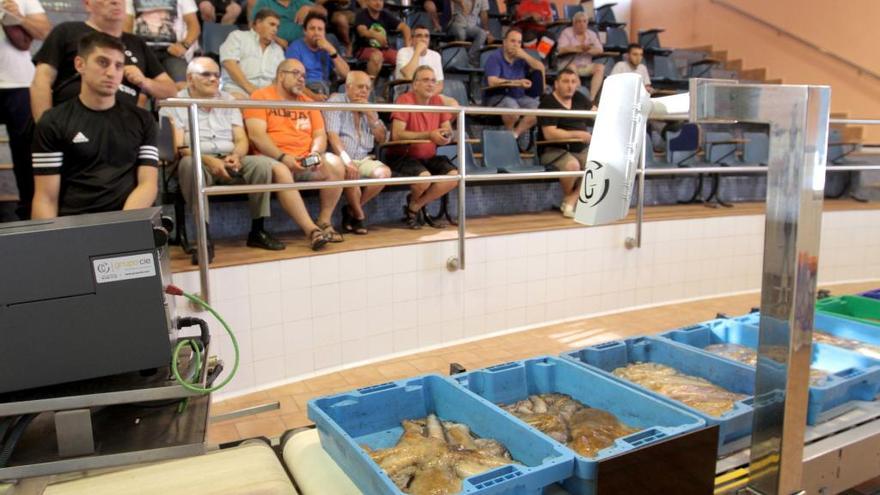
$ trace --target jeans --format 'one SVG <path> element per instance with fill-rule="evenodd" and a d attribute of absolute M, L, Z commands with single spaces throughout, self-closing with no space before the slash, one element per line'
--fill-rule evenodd
<path fill-rule="evenodd" d="M 0 123 L 5 124 L 8 135 L 13 164 L 13 170 L 19 194 L 19 202 L 16 213 L 21 220 L 29 220 L 34 190 L 34 184 L 32 164 L 31 143 L 33 138 L 34 126 L 30 104 L 29 88 L 23 88 L 0 89 Z"/>
<path fill-rule="evenodd" d="M 459 23 L 454 23 L 449 26 L 449 32 L 455 40 L 464 41 L 470 39 L 472 43 L 468 51 L 470 61 L 472 65 L 479 65 L 480 51 L 486 43 L 487 37 L 487 33 L 480 26 L 470 26 Z"/>

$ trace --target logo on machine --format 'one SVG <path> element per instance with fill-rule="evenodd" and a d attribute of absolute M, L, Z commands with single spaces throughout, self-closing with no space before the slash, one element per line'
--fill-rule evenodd
<path fill-rule="evenodd" d="M 93 267 L 97 283 L 107 283 L 146 277 L 151 277 L 156 275 L 156 268 L 153 253 L 146 253 L 93 260 Z"/>
<path fill-rule="evenodd" d="M 605 176 L 604 165 L 596 161 L 589 161 L 585 170 L 583 180 L 584 184 L 581 190 L 579 201 L 585 204 L 589 207 L 594 207 L 600 204 L 606 197 L 610 188 L 610 180 Z"/>

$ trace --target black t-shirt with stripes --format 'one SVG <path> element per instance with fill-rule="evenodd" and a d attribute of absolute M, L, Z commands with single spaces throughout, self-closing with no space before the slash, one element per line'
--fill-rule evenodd
<path fill-rule="evenodd" d="M 76 97 L 48 110 L 37 123 L 32 148 L 34 175 L 62 175 L 58 202 L 60 215 L 66 215 L 121 210 L 127 198 L 137 185 L 137 170 L 139 166 L 158 166 L 157 126 L 151 115 L 146 111 L 128 103 L 118 101 L 110 109 L 99 111 L 89 109 Z"/>

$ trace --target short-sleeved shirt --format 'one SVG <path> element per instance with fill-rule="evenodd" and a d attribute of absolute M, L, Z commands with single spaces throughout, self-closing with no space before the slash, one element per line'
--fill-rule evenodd
<path fill-rule="evenodd" d="M 260 43 L 258 34 L 254 30 L 244 31 L 238 30 L 231 33 L 221 45 L 219 51 L 221 64 L 228 60 L 234 60 L 238 62 L 239 66 L 247 80 L 258 88 L 268 86 L 274 79 L 278 65 L 284 60 L 284 50 L 274 40 L 264 50 Z M 236 84 L 224 67 L 221 82 L 223 87 Z"/>
<path fill-rule="evenodd" d="M 476 26 L 480 25 L 480 14 L 489 10 L 488 0 L 462 0 L 464 8 L 457 2 L 451 2 L 452 10 L 452 15 L 451 24 L 462 24 L 468 26 Z"/>
<path fill-rule="evenodd" d="M 202 153 L 207 154 L 224 155 L 232 152 L 235 146 L 233 131 L 234 126 L 243 127 L 243 119 L 240 111 L 235 108 L 207 108 L 200 105 L 198 114 L 199 126 L 200 148 Z M 169 118 L 175 127 L 184 131 L 184 145 L 189 146 L 190 139 L 188 109 L 181 107 L 163 107 L 159 112 L 160 117 L 164 116 Z M 190 98 L 188 89 L 183 89 L 175 95 L 180 98 Z M 234 100 L 230 94 L 221 92 L 216 99 L 223 100 Z"/>
<path fill-rule="evenodd" d="M 538 116 L 538 141 L 542 141 L 546 140 L 543 133 L 543 126 L 555 126 L 560 129 L 567 130 L 574 130 L 587 131 L 589 123 L 588 119 L 584 118 L 565 118 L 550 116 Z M 553 93 L 542 95 L 539 106 L 540 109 L 573 110 L 590 110 L 592 106 L 590 99 L 582 93 L 578 91 L 573 94 L 571 108 L 564 107 L 557 99 Z M 586 148 L 586 144 L 576 143 L 567 144 L 567 150 L 574 152 L 581 152 Z M 540 153 L 544 149 L 539 149 Z"/>
<path fill-rule="evenodd" d="M 142 38 L 150 47 L 165 47 L 174 43 L 183 41 L 187 34 L 187 26 L 183 16 L 198 13 L 198 8 L 194 0 L 126 0 L 126 14 L 134 16 L 133 33 Z M 198 47 L 196 41 L 190 47 L 185 54 L 185 59 L 190 60 Z"/>
<path fill-rule="evenodd" d="M 305 156 L 311 151 L 312 137 L 313 132 L 317 130 L 324 130 L 324 120 L 319 110 L 308 110 L 249 108 L 244 111 L 244 119 L 259 119 L 267 122 L 267 134 L 277 147 L 284 153 L 297 157 Z M 277 101 L 282 100 L 274 85 L 256 91 L 250 96 L 254 100 L 266 100 Z M 309 102 L 313 101 L 305 95 L 300 95 L 295 101 Z"/>
<path fill-rule="evenodd" d="M 558 57 L 557 65 L 560 68 L 570 64 L 574 68 L 584 67 L 589 66 L 592 62 L 593 56 L 586 52 L 574 54 L 573 56 L 566 56 Z M 558 49 L 561 49 L 574 46 L 579 46 L 583 43 L 578 39 L 573 27 L 566 27 L 560 34 L 558 42 Z M 595 48 L 603 49 L 603 45 L 594 31 L 587 29 L 585 35 L 590 47 Z"/>
<path fill-rule="evenodd" d="M 503 48 L 499 48 L 488 56 L 485 64 L 483 81 L 484 86 L 488 86 L 488 76 L 494 76 L 509 80 L 525 79 L 529 73 L 530 69 L 524 60 L 520 59 L 516 59 L 511 63 L 507 62 L 503 55 Z M 483 98 L 484 102 L 489 96 L 502 95 L 509 96 L 515 99 L 519 98 L 525 95 L 525 88 L 517 87 L 509 88 L 495 88 L 484 91 Z"/>
<path fill-rule="evenodd" d="M 251 12 L 251 22 L 256 13 L 265 8 L 269 8 L 280 16 L 280 21 L 277 36 L 291 43 L 292 42 L 303 37 L 303 26 L 297 23 L 295 19 L 297 11 L 304 6 L 312 6 L 315 4 L 307 0 L 290 0 L 289 6 L 284 6 L 276 0 L 257 0 L 255 6 Z"/>
<path fill-rule="evenodd" d="M 516 15 L 516 19 L 519 20 L 523 18 L 526 14 L 538 14 L 543 22 L 547 22 L 552 21 L 553 15 L 549 0 L 524 0 L 517 6 Z"/>
<path fill-rule="evenodd" d="M 0 89 L 23 88 L 29 87 L 33 78 L 35 70 L 28 50 L 19 50 L 9 43 L 4 30 L 0 29 Z M 17 4 L 22 15 L 25 16 L 45 13 L 38 0 L 12 0 Z"/>
<path fill-rule="evenodd" d="M 57 105 L 78 96 L 80 92 L 80 76 L 74 66 L 79 41 L 83 36 L 97 31 L 83 22 L 66 22 L 54 27 L 33 59 L 34 64 L 46 63 L 56 69 L 57 74 L 52 87 L 53 106 Z M 125 48 L 125 64 L 137 66 L 147 78 L 154 78 L 164 73 L 164 69 L 154 54 L 142 39 L 130 33 L 123 33 L 120 38 Z M 141 89 L 124 79 L 118 88 L 117 99 L 121 101 L 136 104 Z"/>
<path fill-rule="evenodd" d="M 374 136 L 366 117 L 362 114 L 359 120 L 359 126 L 355 124 L 354 112 L 346 111 L 325 111 L 325 129 L 338 135 L 345 150 L 353 160 L 363 159 L 372 153 L 375 145 Z M 327 101 L 332 102 L 351 103 L 346 93 L 335 93 Z"/>
<path fill-rule="evenodd" d="M 364 26 L 369 30 L 380 30 L 387 38 L 391 32 L 396 31 L 401 22 L 399 18 L 395 16 L 385 9 L 381 10 L 377 19 L 370 16 L 369 10 L 365 8 L 356 14 L 354 27 L 356 33 L 359 26 Z M 372 46 L 370 42 L 374 40 L 357 35 L 355 41 L 354 53 L 356 53 L 363 48 Z"/>
<path fill-rule="evenodd" d="M 416 132 L 424 132 L 439 129 L 444 122 L 450 121 L 452 117 L 451 113 L 417 112 L 393 112 L 391 116 L 392 120 L 399 120 L 406 124 L 405 130 Z M 436 155 L 436 145 L 432 142 L 421 144 L 412 144 L 407 147 L 406 156 L 422 160 L 430 158 Z M 395 103 L 403 105 L 416 105 L 416 96 L 412 91 L 399 96 Z M 435 106 L 444 106 L 443 99 L 438 95 L 433 95 L 426 105 Z M 389 152 L 394 155 L 394 150 Z"/>
<path fill-rule="evenodd" d="M 118 101 L 108 110 L 98 111 L 89 109 L 76 97 L 48 110 L 36 125 L 32 150 L 34 175 L 61 175 L 61 181 L 58 202 L 60 216 L 108 211 L 121 210 L 126 200 L 137 185 L 138 166 L 158 166 L 158 151 L 156 143 L 157 127 L 153 117 L 146 111 L 128 103 Z"/>
<path fill-rule="evenodd" d="M 625 73 L 638 73 L 642 78 L 643 84 L 647 86 L 651 86 L 651 81 L 650 76 L 646 67 L 643 63 L 634 68 L 632 66 L 628 61 L 620 61 L 615 64 L 610 74 L 611 75 Z"/>
<path fill-rule="evenodd" d="M 306 70 L 306 79 L 308 83 L 319 81 L 328 81 L 330 76 L 330 70 L 333 65 L 328 53 L 320 49 L 313 50 L 307 46 L 304 39 L 299 39 L 290 44 L 286 52 L 286 58 L 291 59 L 296 59 L 303 63 Z"/>
<path fill-rule="evenodd" d="M 442 60 L 440 54 L 433 50 L 428 49 L 424 55 L 419 57 L 418 66 L 427 65 L 433 69 L 438 82 L 444 80 Z M 414 47 L 403 47 L 397 51 L 396 68 L 395 66 L 394 79 L 403 79 L 401 69 L 407 65 L 412 60 Z"/>

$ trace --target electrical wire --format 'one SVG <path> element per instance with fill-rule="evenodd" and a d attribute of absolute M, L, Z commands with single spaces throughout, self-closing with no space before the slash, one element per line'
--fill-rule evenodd
<path fill-rule="evenodd" d="M 38 414 L 27 414 L 19 417 L 18 420 L 12 428 L 7 439 L 0 449 L 0 468 L 6 467 L 8 462 L 10 459 L 14 450 L 28 425 Z"/>
<path fill-rule="evenodd" d="M 225 379 L 215 386 L 202 387 L 183 378 L 178 367 L 179 355 L 182 349 L 188 345 L 193 349 L 196 362 L 194 378 L 199 376 L 202 366 L 201 352 L 196 339 L 188 338 L 180 339 L 175 347 L 172 355 L 171 368 L 174 377 L 181 386 L 190 391 L 205 394 L 215 392 L 221 389 L 229 383 L 235 375 L 239 367 L 240 353 L 237 340 L 229 325 L 215 309 L 196 295 L 190 294 L 173 285 L 168 285 L 165 290 L 170 295 L 182 296 L 194 303 L 204 308 L 220 322 L 230 337 L 234 351 L 234 361 L 232 369 Z M 207 355 L 204 363 L 207 367 Z"/>

